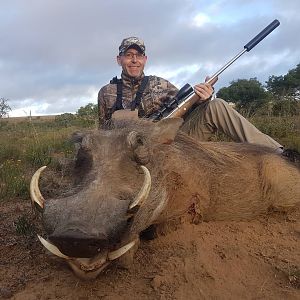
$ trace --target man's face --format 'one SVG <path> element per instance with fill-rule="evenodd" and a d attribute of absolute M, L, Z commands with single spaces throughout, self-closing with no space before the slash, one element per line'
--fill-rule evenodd
<path fill-rule="evenodd" d="M 134 78 L 139 77 L 142 73 L 144 69 L 147 59 L 147 57 L 137 50 L 133 48 L 129 48 L 123 55 L 117 56 L 117 61 L 120 66 L 122 66 L 123 71 L 129 76 Z"/>

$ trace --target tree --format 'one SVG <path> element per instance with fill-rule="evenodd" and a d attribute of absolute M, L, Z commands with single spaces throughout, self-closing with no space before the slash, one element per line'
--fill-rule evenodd
<path fill-rule="evenodd" d="M 0 98 L 0 118 L 2 118 L 6 116 L 8 116 L 8 112 L 12 110 L 11 109 L 8 103 L 8 99 L 4 98 Z"/>
<path fill-rule="evenodd" d="M 281 115 L 290 116 L 294 115 L 299 114 L 300 100 L 300 63 L 293 69 L 289 70 L 287 74 L 282 76 L 270 76 L 268 81 L 266 83 L 266 87 L 270 94 L 271 94 L 274 101 L 273 106 L 273 115 Z"/>
<path fill-rule="evenodd" d="M 222 98 L 228 102 L 232 102 L 235 103 L 237 109 L 246 116 L 250 116 L 254 114 L 257 110 L 261 108 L 266 104 L 268 97 L 268 93 L 260 82 L 255 78 L 250 78 L 249 80 L 245 79 L 239 79 L 235 81 L 232 81 L 228 87 L 221 88 L 217 93 L 217 97 Z"/>
<path fill-rule="evenodd" d="M 78 117 L 87 120 L 95 120 L 97 117 L 98 112 L 98 108 L 97 104 L 90 103 L 85 106 L 80 107 L 76 113 Z"/>
<path fill-rule="evenodd" d="M 268 81 L 266 82 L 266 86 L 267 90 L 271 93 L 274 98 L 274 100 L 289 100 L 299 101 L 300 99 L 300 64 L 299 64 L 293 69 L 289 70 L 287 74 L 282 76 L 270 76 Z"/>

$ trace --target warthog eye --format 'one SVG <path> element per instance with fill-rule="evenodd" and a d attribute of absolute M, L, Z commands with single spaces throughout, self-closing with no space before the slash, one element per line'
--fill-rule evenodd
<path fill-rule="evenodd" d="M 144 142 L 141 136 L 138 136 L 136 142 L 138 143 L 136 144 L 143 145 L 144 145 Z"/>

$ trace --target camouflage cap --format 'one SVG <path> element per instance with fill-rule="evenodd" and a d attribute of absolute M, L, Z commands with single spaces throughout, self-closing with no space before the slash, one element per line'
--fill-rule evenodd
<path fill-rule="evenodd" d="M 123 39 L 121 44 L 119 47 L 119 55 L 124 54 L 127 50 L 129 47 L 133 46 L 137 46 L 142 53 L 145 54 L 145 46 L 143 40 L 140 39 L 136 37 L 130 37 Z"/>

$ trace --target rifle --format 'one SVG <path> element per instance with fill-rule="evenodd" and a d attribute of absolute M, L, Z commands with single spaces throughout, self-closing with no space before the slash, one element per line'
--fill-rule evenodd
<path fill-rule="evenodd" d="M 185 84 L 178 92 L 168 103 L 164 104 L 162 108 L 150 116 L 153 121 L 157 121 L 161 119 L 175 117 L 180 117 L 192 107 L 196 102 L 191 100 L 195 94 L 194 90 L 190 84 Z M 216 73 L 212 75 L 206 83 L 210 83 L 217 77 L 234 62 L 241 56 L 246 52 L 249 52 L 253 48 L 275 29 L 277 27 L 280 25 L 280 22 L 276 19 L 266 27 L 250 41 L 244 46 L 244 49 L 235 56 L 220 69 Z"/>

